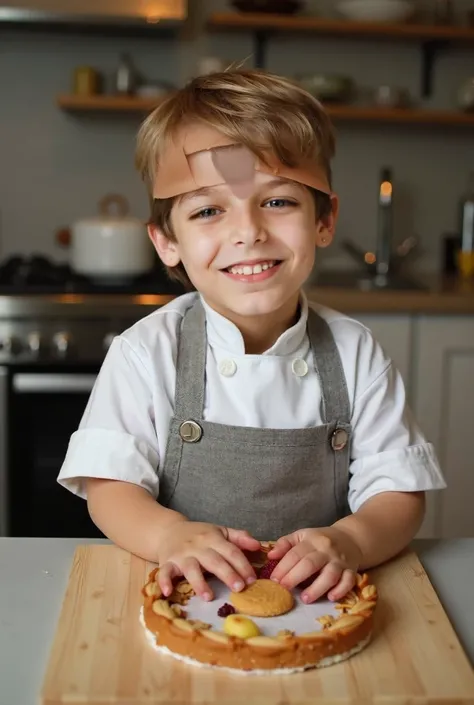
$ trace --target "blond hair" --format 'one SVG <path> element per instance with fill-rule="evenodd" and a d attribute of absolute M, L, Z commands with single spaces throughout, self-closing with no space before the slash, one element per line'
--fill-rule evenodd
<path fill-rule="evenodd" d="M 161 228 L 170 239 L 175 239 L 169 222 L 174 199 L 153 200 L 153 185 L 165 143 L 184 124 L 202 122 L 250 149 L 258 157 L 265 161 L 264 150 L 270 148 L 283 164 L 295 168 L 303 159 L 317 160 L 325 170 L 331 184 L 331 161 L 335 152 L 335 138 L 331 122 L 320 102 L 290 79 L 263 71 L 238 69 L 197 77 L 165 100 L 145 119 L 138 133 L 135 163 L 148 189 L 152 207 L 151 222 Z M 315 192 L 318 216 L 322 218 L 330 205 L 329 196 Z M 181 264 L 168 274 L 189 286 L 189 280 Z"/>

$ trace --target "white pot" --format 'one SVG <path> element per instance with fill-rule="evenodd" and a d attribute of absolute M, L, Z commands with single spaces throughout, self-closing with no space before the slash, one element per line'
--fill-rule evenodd
<path fill-rule="evenodd" d="M 121 279 L 134 277 L 149 271 L 154 265 L 154 249 L 149 239 L 145 223 L 138 219 L 128 215 L 128 203 L 123 196 L 111 194 L 104 197 L 99 203 L 99 216 L 78 220 L 71 228 L 71 266 L 77 273 L 100 279 Z M 113 215 L 111 210 L 115 204 L 119 212 Z"/>

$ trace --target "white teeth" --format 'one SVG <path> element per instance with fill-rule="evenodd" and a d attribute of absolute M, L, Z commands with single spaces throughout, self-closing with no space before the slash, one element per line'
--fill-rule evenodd
<path fill-rule="evenodd" d="M 228 271 L 233 274 L 248 276 L 255 274 L 259 274 L 275 266 L 276 262 L 274 261 L 268 261 L 270 262 L 261 263 L 251 266 L 252 265 L 238 266 L 230 267 Z"/>

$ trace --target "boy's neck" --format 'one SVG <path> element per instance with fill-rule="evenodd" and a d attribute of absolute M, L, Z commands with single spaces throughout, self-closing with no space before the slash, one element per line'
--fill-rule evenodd
<path fill-rule="evenodd" d="M 240 316 L 232 312 L 219 310 L 214 306 L 211 307 L 232 322 L 239 330 L 243 338 L 245 347 L 245 353 L 254 355 L 263 354 L 266 350 L 270 349 L 282 334 L 296 323 L 300 314 L 299 297 L 299 293 L 283 304 L 281 308 L 271 314 L 267 314 L 258 316 Z"/>

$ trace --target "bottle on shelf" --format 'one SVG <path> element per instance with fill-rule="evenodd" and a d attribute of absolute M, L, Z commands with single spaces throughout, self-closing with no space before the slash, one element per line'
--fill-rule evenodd
<path fill-rule="evenodd" d="M 464 278 L 468 278 L 474 275 L 474 171 L 470 172 L 467 189 L 460 202 L 460 224 L 459 228 L 460 234 L 460 249 L 458 257 L 458 266 L 460 274 Z"/>

